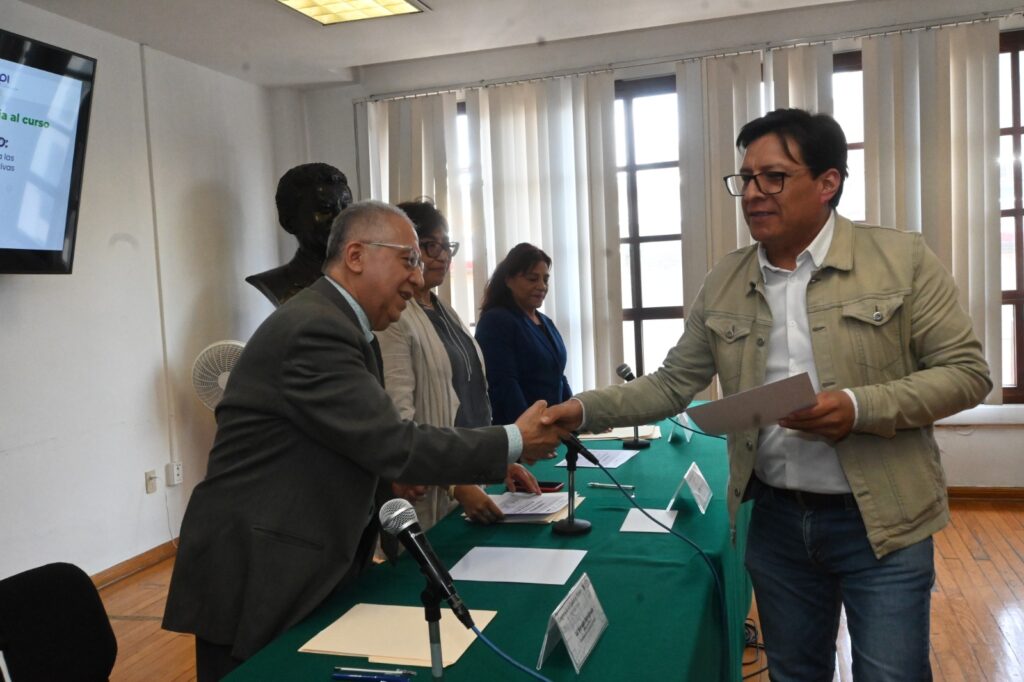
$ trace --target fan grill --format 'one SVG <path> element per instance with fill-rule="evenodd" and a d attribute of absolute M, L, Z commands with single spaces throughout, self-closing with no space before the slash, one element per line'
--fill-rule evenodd
<path fill-rule="evenodd" d="M 209 409 L 213 410 L 222 397 L 229 373 L 237 362 L 244 348 L 244 344 L 240 342 L 227 340 L 213 343 L 202 350 L 195 360 L 192 371 L 192 382 L 198 397 Z"/>

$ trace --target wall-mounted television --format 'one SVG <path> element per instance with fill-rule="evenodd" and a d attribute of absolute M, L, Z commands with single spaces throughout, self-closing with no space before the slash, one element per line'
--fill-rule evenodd
<path fill-rule="evenodd" d="M 0 273 L 70 273 L 72 268 L 85 154 L 96 63 L 95 59 L 0 29 Z"/>

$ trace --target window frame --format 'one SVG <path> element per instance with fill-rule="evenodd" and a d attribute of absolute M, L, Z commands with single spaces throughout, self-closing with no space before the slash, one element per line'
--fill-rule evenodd
<path fill-rule="evenodd" d="M 640 236 L 639 232 L 637 186 L 637 172 L 645 170 L 672 168 L 679 168 L 679 160 L 636 164 L 632 123 L 633 117 L 632 100 L 642 97 L 677 93 L 675 75 L 666 75 L 630 80 L 616 80 L 615 85 L 615 100 L 623 100 L 626 160 L 623 166 L 616 165 L 616 173 L 624 172 L 626 176 L 626 197 L 619 197 L 619 201 L 627 201 L 628 235 L 619 239 L 619 244 L 628 246 L 630 274 L 631 307 L 622 309 L 622 320 L 633 324 L 635 371 L 637 376 L 645 374 L 643 323 L 650 320 L 685 319 L 684 306 L 644 306 L 642 295 L 642 262 L 640 256 L 641 244 L 674 242 L 681 243 L 682 237 L 681 225 L 678 233 L 670 234 Z"/>
<path fill-rule="evenodd" d="M 1021 160 L 1024 125 L 1021 108 L 1021 58 L 1024 51 L 1024 30 L 1000 32 L 1000 54 L 1009 52 L 1011 61 L 1012 120 L 1010 126 L 1000 128 L 1000 137 L 1011 136 L 1014 156 L 1013 170 L 1014 204 L 1012 208 L 1000 209 L 1000 218 L 1012 217 L 1014 221 L 1015 241 L 1016 289 L 1001 291 L 1001 305 L 1013 305 L 1015 326 L 1013 334 L 1016 362 L 1015 386 L 1002 386 L 1004 403 L 1024 403 L 1024 183 Z M 1002 381 L 1002 377 L 994 377 L 994 380 Z"/>

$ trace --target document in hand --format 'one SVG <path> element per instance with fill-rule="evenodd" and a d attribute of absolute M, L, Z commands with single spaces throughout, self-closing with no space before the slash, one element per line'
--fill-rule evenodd
<path fill-rule="evenodd" d="M 813 406 L 817 401 L 808 373 L 803 373 L 687 409 L 686 414 L 707 434 L 726 434 L 749 429 L 757 429 L 774 424 L 780 419 L 797 410 Z"/>

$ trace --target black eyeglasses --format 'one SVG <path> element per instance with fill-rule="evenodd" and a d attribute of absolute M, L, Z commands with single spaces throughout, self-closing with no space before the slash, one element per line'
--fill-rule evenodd
<path fill-rule="evenodd" d="M 441 256 L 442 251 L 447 251 L 452 258 L 457 254 L 460 245 L 459 242 L 441 242 L 434 240 L 423 240 L 419 242 L 421 251 L 431 258 L 436 259 Z"/>
<path fill-rule="evenodd" d="M 742 197 L 752 180 L 761 193 L 767 195 L 779 194 L 783 191 L 786 178 L 794 176 L 808 169 L 801 169 L 796 172 L 789 173 L 778 171 L 767 171 L 756 174 L 743 173 L 728 175 L 723 177 L 727 190 L 733 197 Z"/>

